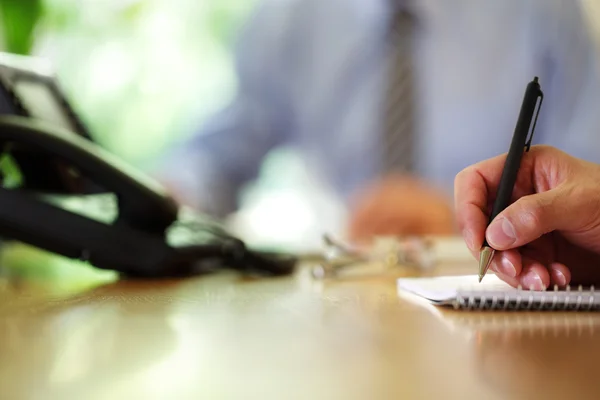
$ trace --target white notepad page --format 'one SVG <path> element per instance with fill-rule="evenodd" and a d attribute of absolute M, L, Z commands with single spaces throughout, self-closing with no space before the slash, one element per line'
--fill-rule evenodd
<path fill-rule="evenodd" d="M 484 278 L 480 284 L 477 275 L 449 276 L 426 278 L 402 278 L 398 280 L 398 289 L 412 293 L 424 298 L 433 302 L 442 302 L 452 300 L 456 298 L 459 291 L 479 291 L 483 290 L 506 291 L 517 290 L 499 279 L 496 275 L 488 274 Z"/>
<path fill-rule="evenodd" d="M 520 309 L 534 308 L 541 309 L 587 309 L 600 307 L 600 292 L 595 292 L 593 288 L 585 290 L 582 288 L 562 290 L 533 291 L 514 288 L 502 281 L 493 274 L 487 274 L 479 284 L 477 275 L 450 276 L 427 278 L 400 278 L 397 282 L 399 294 L 412 294 L 437 305 L 450 305 L 460 308 L 476 308 L 497 309 L 501 308 Z"/>

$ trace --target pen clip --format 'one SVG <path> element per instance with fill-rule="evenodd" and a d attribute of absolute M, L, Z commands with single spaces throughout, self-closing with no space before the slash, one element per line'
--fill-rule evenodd
<path fill-rule="evenodd" d="M 539 92 L 538 96 L 540 100 L 539 101 L 537 108 L 537 112 L 536 112 L 534 121 L 531 129 L 531 133 L 530 133 L 525 145 L 525 150 L 527 153 L 530 149 L 535 129 L 537 122 L 543 99 L 544 96 L 542 91 L 540 89 Z"/>

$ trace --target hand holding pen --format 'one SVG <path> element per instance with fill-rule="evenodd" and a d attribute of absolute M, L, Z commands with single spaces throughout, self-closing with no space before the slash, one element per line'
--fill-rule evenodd
<path fill-rule="evenodd" d="M 509 153 L 486 160 L 465 169 L 456 177 L 455 186 L 456 218 L 468 248 L 481 263 L 480 278 L 491 268 L 504 281 L 515 287 L 520 285 L 527 289 L 542 290 L 554 285 L 564 287 L 569 284 L 600 285 L 600 166 L 575 158 L 550 146 L 535 146 L 530 149 L 531 137 L 528 133 L 535 123 L 530 126 L 537 101 L 536 91 L 541 96 L 536 79 L 528 87 Z M 492 214 L 488 213 L 488 205 L 494 199 Z"/>
<path fill-rule="evenodd" d="M 490 224 L 510 203 L 521 163 L 523 153 L 529 151 L 530 149 L 538 114 L 542 104 L 543 96 L 537 76 L 527 86 L 522 105 L 509 151 L 506 157 L 505 163 L 493 206 L 490 218 Z M 494 256 L 495 250 L 484 240 L 483 247 L 480 254 L 479 267 L 479 283 L 483 279 Z M 539 99 L 538 111 L 533 118 L 536 107 Z M 531 135 L 528 134 L 531 128 Z"/>

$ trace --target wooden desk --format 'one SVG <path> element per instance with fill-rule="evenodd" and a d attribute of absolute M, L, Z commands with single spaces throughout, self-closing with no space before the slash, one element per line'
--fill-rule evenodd
<path fill-rule="evenodd" d="M 53 290 L 56 285 L 0 280 L 0 392 L 3 399 L 297 399 L 532 399 L 598 398 L 600 394 L 600 372 L 597 367 L 600 356 L 600 314 L 528 313 L 514 314 L 450 312 L 438 313 L 397 297 L 394 277 L 323 284 L 313 282 L 304 269 L 289 279 L 244 280 L 230 273 L 177 281 L 143 282 L 121 281 L 80 292 Z M 476 271 L 474 263 L 467 269 L 444 265 L 443 270 L 460 273 Z"/>

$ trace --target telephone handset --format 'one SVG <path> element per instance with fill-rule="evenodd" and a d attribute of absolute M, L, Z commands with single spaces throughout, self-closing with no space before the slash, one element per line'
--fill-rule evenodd
<path fill-rule="evenodd" d="M 10 189 L 4 184 L 0 186 L 0 237 L 5 240 L 17 240 L 67 257 L 84 259 L 97 267 L 116 270 L 128 275 L 154 277 L 188 274 L 223 268 L 229 268 L 271 275 L 288 274 L 294 269 L 296 259 L 290 255 L 269 253 L 248 249 L 243 242 L 203 216 L 186 212 L 154 181 L 125 164 L 94 143 L 93 136 L 69 103 L 46 60 L 0 52 L 0 149 L 15 164 L 22 178 L 17 188 Z M 105 194 L 117 199 L 117 214 L 110 223 L 80 215 L 47 200 L 47 195 L 81 199 Z"/>
<path fill-rule="evenodd" d="M 277 275 L 292 272 L 295 262 L 294 258 L 284 255 L 265 254 L 247 249 L 242 241 L 217 230 L 208 230 L 208 237 L 197 243 L 174 245 L 169 242 L 169 232 L 178 222 L 180 207 L 158 184 L 128 166 L 91 142 L 68 131 L 20 116 L 0 116 L 0 146 L 7 152 L 12 145 L 60 160 L 81 175 L 92 180 L 102 187 L 116 195 L 119 209 L 117 217 L 112 224 L 103 223 L 69 211 L 41 200 L 35 191 L 0 188 L 0 236 L 21 241 L 72 258 L 82 258 L 101 268 L 116 270 L 128 275 L 154 277 L 188 274 L 218 268 L 232 268 Z"/>
<path fill-rule="evenodd" d="M 129 226 L 160 234 L 177 219 L 178 207 L 176 203 L 159 184 L 142 174 L 93 143 L 62 128 L 31 119 L 17 116 L 0 116 L 0 146 L 6 148 L 16 144 L 22 149 L 31 150 L 59 160 L 75 169 L 74 173 L 86 176 L 108 191 L 116 194 L 119 207 L 119 222 L 125 220 Z"/>

